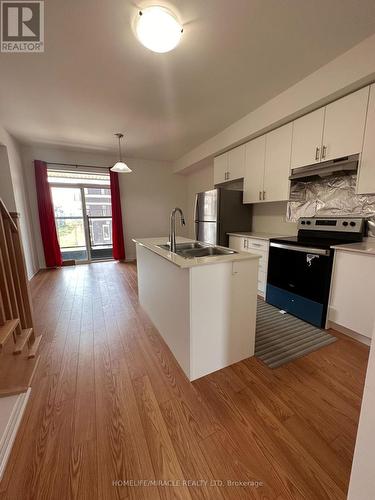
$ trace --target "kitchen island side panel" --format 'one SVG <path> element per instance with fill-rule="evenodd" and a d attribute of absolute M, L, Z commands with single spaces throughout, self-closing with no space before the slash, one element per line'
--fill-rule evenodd
<path fill-rule="evenodd" d="M 139 299 L 140 303 L 154 325 L 162 336 L 186 375 L 190 379 L 189 313 L 189 270 L 180 268 L 141 245 L 137 245 L 137 262 Z"/>
<path fill-rule="evenodd" d="M 254 355 L 256 318 L 257 292 L 258 259 L 245 261 L 231 262 L 193 268 L 190 271 L 190 348 L 191 352 L 190 363 L 191 381 Z"/>

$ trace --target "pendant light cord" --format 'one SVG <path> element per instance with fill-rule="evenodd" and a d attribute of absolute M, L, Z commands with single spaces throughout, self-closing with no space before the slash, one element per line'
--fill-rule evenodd
<path fill-rule="evenodd" d="M 114 134 L 118 137 L 119 145 L 119 157 L 121 163 L 122 161 L 121 144 L 121 139 L 125 136 L 121 133 L 118 133 Z"/>

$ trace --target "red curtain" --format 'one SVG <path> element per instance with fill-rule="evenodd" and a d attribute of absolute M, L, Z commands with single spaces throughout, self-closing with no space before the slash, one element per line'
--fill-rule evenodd
<path fill-rule="evenodd" d="M 113 251 L 113 256 L 115 260 L 125 260 L 125 253 L 124 240 L 122 218 L 121 203 L 119 183 L 118 177 L 118 173 L 110 171 L 110 185 L 111 193 L 112 215 L 112 229 Z"/>
<path fill-rule="evenodd" d="M 34 163 L 38 206 L 40 225 L 45 257 L 46 265 L 48 267 L 56 267 L 62 265 L 62 258 L 56 230 L 55 219 L 50 187 L 48 182 L 47 165 L 44 161 L 35 160 Z"/>

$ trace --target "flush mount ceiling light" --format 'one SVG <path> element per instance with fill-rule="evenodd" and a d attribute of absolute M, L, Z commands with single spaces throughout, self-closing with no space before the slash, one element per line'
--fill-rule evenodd
<path fill-rule="evenodd" d="M 125 136 L 121 133 L 116 133 L 115 136 L 117 136 L 118 140 L 119 152 L 119 161 L 115 163 L 115 164 L 110 170 L 114 172 L 123 173 L 130 173 L 133 171 L 122 161 L 121 144 L 121 139 Z"/>
<path fill-rule="evenodd" d="M 140 42 L 147 48 L 155 52 L 164 53 L 172 50 L 177 46 L 181 38 L 183 30 L 175 15 L 166 8 L 159 6 L 151 6 L 140 11 L 136 23 L 136 34 Z"/>

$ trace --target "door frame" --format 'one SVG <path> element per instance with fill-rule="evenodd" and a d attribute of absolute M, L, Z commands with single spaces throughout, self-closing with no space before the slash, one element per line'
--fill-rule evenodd
<path fill-rule="evenodd" d="M 110 186 L 105 186 L 98 184 L 72 183 L 73 184 L 53 182 L 49 183 L 50 187 L 63 188 L 70 188 L 79 189 L 81 194 L 82 211 L 82 215 L 85 238 L 86 247 L 87 259 L 75 261 L 76 265 L 85 264 L 89 264 L 93 262 L 110 261 L 115 259 L 112 258 L 102 259 L 98 259 L 92 260 L 91 251 L 91 244 L 89 222 L 89 218 L 87 214 L 87 210 L 85 197 L 84 190 L 85 188 L 104 189 L 110 189 Z"/>

